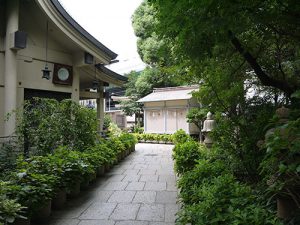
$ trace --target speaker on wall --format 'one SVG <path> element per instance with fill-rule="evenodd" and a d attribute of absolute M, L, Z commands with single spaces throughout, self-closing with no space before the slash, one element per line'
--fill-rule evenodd
<path fill-rule="evenodd" d="M 84 57 L 84 62 L 87 64 L 93 64 L 94 63 L 94 59 L 93 55 L 89 54 L 90 53 L 85 52 Z"/>
<path fill-rule="evenodd" d="M 12 34 L 13 38 L 12 36 L 12 41 L 11 45 L 12 44 L 11 48 L 14 49 L 18 50 L 23 49 L 25 49 L 27 44 L 27 33 L 23 31 L 17 31 Z"/>

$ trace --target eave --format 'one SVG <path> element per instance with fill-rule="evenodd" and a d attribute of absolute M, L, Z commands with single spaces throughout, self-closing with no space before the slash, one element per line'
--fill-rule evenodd
<path fill-rule="evenodd" d="M 54 24 L 62 31 L 75 43 L 82 49 L 92 55 L 96 58 L 98 63 L 109 64 L 111 60 L 115 59 L 117 56 L 117 54 L 113 52 L 97 40 L 91 35 L 74 20 L 65 10 L 57 0 L 35 0 L 40 7 Z"/>

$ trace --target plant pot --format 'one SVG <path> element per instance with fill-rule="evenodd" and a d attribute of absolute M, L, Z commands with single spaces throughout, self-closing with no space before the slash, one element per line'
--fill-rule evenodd
<path fill-rule="evenodd" d="M 278 197 L 277 200 L 277 216 L 282 219 L 286 219 L 290 218 L 297 209 L 297 207 L 295 203 L 292 199 L 284 197 Z"/>
<path fill-rule="evenodd" d="M 80 184 L 80 189 L 83 190 L 87 190 L 89 186 L 89 180 L 88 179 L 84 179 Z"/>
<path fill-rule="evenodd" d="M 96 181 L 97 177 L 97 172 L 96 171 L 92 174 L 91 175 L 89 181 L 90 183 L 94 183 Z"/>
<path fill-rule="evenodd" d="M 108 172 L 110 170 L 112 166 L 110 164 L 106 164 L 105 167 L 105 172 Z"/>
<path fill-rule="evenodd" d="M 80 181 L 77 181 L 70 190 L 67 194 L 67 197 L 70 198 L 74 198 L 78 196 L 80 192 Z"/>
<path fill-rule="evenodd" d="M 32 221 L 36 222 L 37 223 L 42 223 L 47 221 L 49 216 L 50 216 L 51 212 L 51 200 L 48 200 L 46 203 L 33 214 Z"/>
<path fill-rule="evenodd" d="M 13 225 L 30 225 L 30 219 L 26 219 L 18 218 L 13 222 Z"/>
<path fill-rule="evenodd" d="M 102 165 L 98 167 L 96 173 L 97 171 L 97 177 L 103 176 L 105 172 L 105 167 L 106 166 Z"/>
<path fill-rule="evenodd" d="M 66 198 L 67 194 L 65 189 L 60 189 L 56 194 L 52 200 L 52 208 L 55 209 L 61 209 L 63 208 L 66 201 Z"/>
<path fill-rule="evenodd" d="M 117 161 L 119 162 L 123 159 L 123 155 L 121 151 L 119 154 L 118 152 L 117 158 L 118 160 Z"/>

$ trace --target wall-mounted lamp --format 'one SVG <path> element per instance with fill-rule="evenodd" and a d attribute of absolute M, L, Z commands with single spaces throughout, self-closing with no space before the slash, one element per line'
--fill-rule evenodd
<path fill-rule="evenodd" d="M 100 84 L 101 83 L 97 80 L 93 80 L 92 84 L 92 88 L 93 90 L 97 90 L 99 88 Z"/>
<path fill-rule="evenodd" d="M 46 57 L 45 62 L 46 60 L 45 67 L 42 71 L 43 75 L 42 76 L 43 79 L 45 79 L 49 80 L 50 78 L 50 72 L 51 72 L 48 68 L 47 58 L 48 54 L 48 20 L 46 23 Z"/>

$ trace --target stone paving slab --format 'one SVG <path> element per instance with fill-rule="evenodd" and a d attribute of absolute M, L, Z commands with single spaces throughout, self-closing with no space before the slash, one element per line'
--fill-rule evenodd
<path fill-rule="evenodd" d="M 128 203 L 132 202 L 133 199 L 136 193 L 135 191 L 115 191 L 110 197 L 108 200 L 108 202 L 123 203 Z"/>
<path fill-rule="evenodd" d="M 156 197 L 156 201 L 154 202 L 161 203 L 174 203 L 174 205 L 177 201 L 177 192 L 175 191 L 158 191 Z"/>
<path fill-rule="evenodd" d="M 144 181 L 157 182 L 158 181 L 158 177 L 160 176 L 157 175 L 141 175 L 140 180 L 140 181 Z"/>
<path fill-rule="evenodd" d="M 110 219 L 115 220 L 135 220 L 136 218 L 137 213 L 140 207 L 140 204 L 129 204 L 119 203 L 116 208 L 113 212 L 110 217 Z"/>
<path fill-rule="evenodd" d="M 80 196 L 75 199 L 69 200 L 63 210 L 53 211 L 51 217 L 46 225 L 171 225 L 175 225 L 176 213 L 179 209 L 177 202 L 177 197 L 176 176 L 173 170 L 174 164 L 172 160 L 172 145 L 144 144 L 137 144 L 135 151 L 120 163 L 112 168 L 107 174 L 99 179 L 87 190 L 80 193 Z"/>
<path fill-rule="evenodd" d="M 130 182 L 126 188 L 126 190 L 131 191 L 139 191 L 144 189 L 145 183 L 146 182 Z"/>
<path fill-rule="evenodd" d="M 115 223 L 115 221 L 105 220 L 81 220 L 79 224 L 77 225 L 114 225 Z"/>
<path fill-rule="evenodd" d="M 164 221 L 164 218 L 165 208 L 163 204 L 146 204 L 142 205 L 139 211 L 137 216 L 137 220 L 154 221 Z"/>
<path fill-rule="evenodd" d="M 120 221 L 116 222 L 116 224 L 114 225 L 149 225 L 149 222 L 147 221 L 134 221 L 130 220 L 132 221 Z"/>
<path fill-rule="evenodd" d="M 147 190 L 160 191 L 166 190 L 166 182 L 146 182 L 145 188 L 143 189 Z"/>
<path fill-rule="evenodd" d="M 155 203 L 156 193 L 155 191 L 137 191 L 137 192 L 133 200 L 133 202 L 140 203 Z"/>
<path fill-rule="evenodd" d="M 115 203 L 94 203 L 85 211 L 81 215 L 79 218 L 80 219 L 86 219 L 103 220 L 108 219 L 116 207 L 118 205 Z"/>

